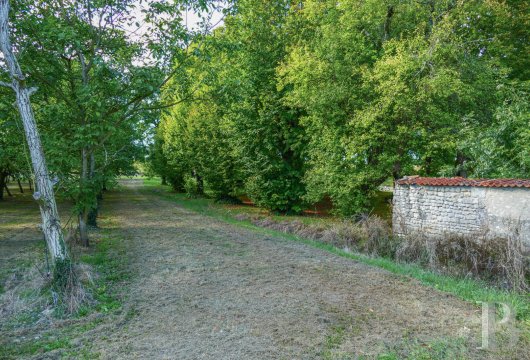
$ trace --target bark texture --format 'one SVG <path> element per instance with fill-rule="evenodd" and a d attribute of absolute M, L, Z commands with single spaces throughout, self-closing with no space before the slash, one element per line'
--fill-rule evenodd
<path fill-rule="evenodd" d="M 35 176 L 35 189 L 34 198 L 38 201 L 42 220 L 42 228 L 48 248 L 55 263 L 66 260 L 68 257 L 58 214 L 53 187 L 49 175 L 33 111 L 31 107 L 30 96 L 35 89 L 27 87 L 25 77 L 14 54 L 9 35 L 9 11 L 10 5 L 8 0 L 0 0 L 0 49 L 7 65 L 11 81 L 10 86 L 15 93 L 17 106 L 21 116 L 28 145 L 33 169 Z"/>

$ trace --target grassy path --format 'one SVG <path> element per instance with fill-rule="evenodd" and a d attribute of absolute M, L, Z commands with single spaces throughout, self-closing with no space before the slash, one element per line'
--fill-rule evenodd
<path fill-rule="evenodd" d="M 184 208 L 170 196 L 143 184 L 142 180 L 124 180 L 119 190 L 106 193 L 100 220 L 101 229 L 93 232 L 93 247 L 88 250 L 78 249 L 80 261 L 95 267 L 101 276 L 95 286 L 96 308 L 86 311 L 88 315 L 61 319 L 41 313 L 50 301 L 38 295 L 39 284 L 25 282 L 25 277 L 40 281 L 34 264 L 29 274 L 21 262 L 42 263 L 44 247 L 35 226 L 40 216 L 28 196 L 0 204 L 0 284 L 10 284 L 7 292 L 0 291 L 0 357 L 46 359 L 68 358 L 135 359 L 455 359 L 520 359 L 513 353 L 525 350 L 517 346 L 508 348 L 509 353 L 485 353 L 476 349 L 480 344 L 480 309 L 454 296 L 423 285 L 417 280 L 367 265 L 277 233 L 231 221 L 224 221 L 205 213 Z M 12 298 L 13 281 L 23 288 L 16 293 L 23 298 Z M 26 310 L 14 308 L 35 301 L 45 301 Z M 64 204 L 62 214 L 68 214 L 68 206 Z"/>
<path fill-rule="evenodd" d="M 425 287 L 414 281 L 298 243 L 262 234 L 179 208 L 173 203 L 142 189 L 141 181 L 131 180 L 124 183 L 124 189 L 107 197 L 103 216 L 111 215 L 125 232 L 133 277 L 124 301 L 131 317 L 101 331 L 93 330 L 93 350 L 103 358 L 255 359 L 260 358 L 348 358 L 386 354 L 384 358 L 394 358 L 415 353 L 433 358 L 484 357 L 469 350 L 477 346 L 480 318 L 476 308 L 449 295 Z"/>

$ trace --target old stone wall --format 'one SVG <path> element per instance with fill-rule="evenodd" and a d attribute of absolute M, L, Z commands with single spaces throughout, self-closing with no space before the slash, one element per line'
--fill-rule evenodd
<path fill-rule="evenodd" d="M 393 230 L 396 235 L 406 235 L 418 232 L 432 238 L 448 235 L 480 236 L 491 237 L 519 237 L 527 247 L 530 247 L 530 188 L 498 188 L 463 186 L 431 186 L 409 185 L 396 185 L 394 190 L 393 209 Z"/>

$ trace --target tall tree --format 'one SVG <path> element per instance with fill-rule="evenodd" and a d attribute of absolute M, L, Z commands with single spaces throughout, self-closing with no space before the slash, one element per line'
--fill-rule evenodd
<path fill-rule="evenodd" d="M 482 129 L 491 125 L 495 109 L 503 102 L 496 91 L 505 81 L 507 69 L 499 65 L 507 54 L 495 25 L 502 23 L 506 8 L 503 2 L 457 2 L 448 0 L 418 1 L 368 1 L 348 0 L 339 2 L 309 0 L 293 11 L 291 22 L 303 28 L 290 48 L 289 56 L 279 70 L 283 85 L 293 87 L 287 98 L 288 104 L 301 109 L 308 115 L 302 119 L 309 137 L 308 168 L 305 179 L 310 200 L 315 201 L 327 195 L 331 197 L 337 210 L 345 214 L 368 210 L 370 196 L 385 179 L 418 172 L 427 175 L 467 175 L 473 161 L 466 139 L 471 139 Z"/>
<path fill-rule="evenodd" d="M 10 5 L 8 0 L 0 0 L 0 50 L 3 55 L 11 81 L 10 83 L 1 83 L 14 91 L 17 105 L 22 120 L 31 158 L 36 187 L 34 198 L 38 201 L 42 219 L 42 229 L 56 268 L 63 269 L 58 265 L 68 261 L 68 256 L 59 219 L 53 187 L 49 174 L 39 134 L 30 100 L 31 94 L 35 92 L 36 88 L 27 87 L 27 80 L 21 69 L 13 50 L 10 39 L 9 18 Z"/>
<path fill-rule="evenodd" d="M 185 49 L 195 34 L 187 28 L 182 20 L 184 11 L 189 8 L 209 12 L 211 1 L 157 1 L 144 4 L 127 0 L 117 0 L 101 2 L 85 1 L 64 2 L 60 0 L 36 1 L 18 0 L 17 11 L 25 16 L 14 18 L 19 28 L 16 38 L 18 48 L 23 49 L 20 61 L 43 90 L 35 99 L 39 103 L 37 116 L 46 131 L 44 145 L 54 156 L 50 156 L 50 167 L 58 176 L 63 193 L 74 201 L 81 241 L 85 246 L 89 244 L 87 225 L 96 225 L 98 199 L 105 184 L 121 174 L 131 173 L 134 160 L 142 156 L 142 138 L 155 121 L 160 105 L 159 91 L 175 73 L 170 64 L 186 57 Z M 135 19 L 139 12 L 144 19 Z"/>

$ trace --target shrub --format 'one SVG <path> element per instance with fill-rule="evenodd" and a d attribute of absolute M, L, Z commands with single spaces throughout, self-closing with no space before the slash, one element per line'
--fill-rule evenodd
<path fill-rule="evenodd" d="M 374 255 L 391 258 L 394 258 L 396 249 L 396 242 L 393 238 L 388 223 L 379 217 L 375 216 L 363 217 L 359 222 L 360 227 L 363 229 L 366 235 L 366 239 L 364 243 L 364 252 Z"/>
<path fill-rule="evenodd" d="M 187 174 L 184 178 L 184 189 L 188 197 L 193 198 L 197 197 L 199 194 L 198 183 L 196 178 L 192 176 L 188 175 Z"/>

